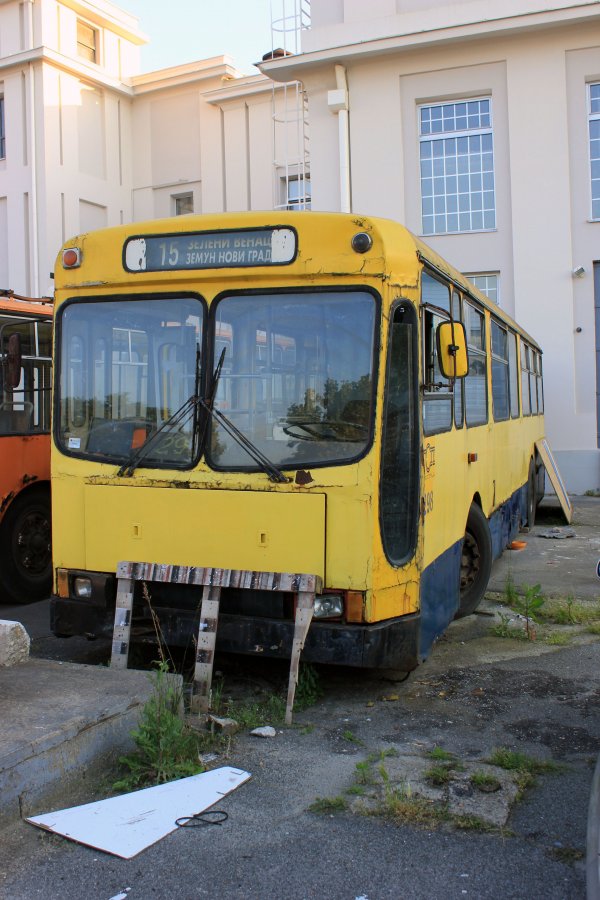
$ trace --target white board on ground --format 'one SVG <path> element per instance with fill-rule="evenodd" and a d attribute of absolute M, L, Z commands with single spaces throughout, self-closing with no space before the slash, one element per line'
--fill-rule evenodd
<path fill-rule="evenodd" d="M 27 818 L 28 822 L 69 839 L 126 859 L 133 857 L 177 828 L 176 819 L 202 812 L 216 803 L 251 777 L 250 773 L 230 767 L 222 767 L 201 774 L 99 801 L 46 814 Z"/>

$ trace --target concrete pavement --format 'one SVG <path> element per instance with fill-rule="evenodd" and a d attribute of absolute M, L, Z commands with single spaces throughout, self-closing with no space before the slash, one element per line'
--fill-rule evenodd
<path fill-rule="evenodd" d="M 115 672 L 103 667 L 32 658 L 27 662 L 8 668 L 0 668 L 0 817 L 9 818 L 30 814 L 53 790 L 64 790 L 65 780 L 78 778 L 92 766 L 98 771 L 103 760 L 120 755 L 131 746 L 130 732 L 136 725 L 139 711 L 152 689 L 148 673 L 135 671 Z M 533 531 L 523 537 L 527 544 L 525 551 L 509 551 L 494 566 L 490 588 L 502 594 L 509 576 L 517 589 L 526 584 L 541 584 L 542 591 L 549 596 L 568 596 L 588 600 L 599 598 L 600 582 L 596 575 L 596 564 L 600 554 L 600 498 L 575 498 L 574 537 L 562 539 L 542 538 L 541 533 L 558 523 L 558 508 L 547 502 Z M 49 655 L 85 649 L 85 644 L 52 638 L 43 622 L 46 611 L 42 603 L 29 607 L 0 608 L 0 618 L 30 619 L 34 651 L 42 644 Z M 443 657 L 443 646 L 433 653 Z"/>

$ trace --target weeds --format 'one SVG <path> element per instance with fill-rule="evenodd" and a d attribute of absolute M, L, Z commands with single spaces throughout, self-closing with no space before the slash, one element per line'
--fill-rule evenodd
<path fill-rule="evenodd" d="M 424 778 L 430 785 L 438 787 L 447 785 L 450 782 L 452 774 L 452 767 L 448 765 L 439 765 L 429 768 L 424 774 Z"/>
<path fill-rule="evenodd" d="M 545 642 L 551 645 L 561 646 L 568 645 L 571 641 L 571 635 L 560 632 L 552 632 L 545 637 Z"/>
<path fill-rule="evenodd" d="M 241 728 L 250 729 L 266 725 L 281 725 L 284 721 L 286 704 L 284 699 L 276 694 L 272 694 L 262 701 L 240 701 L 228 700 L 225 705 L 227 716 L 236 720 Z"/>
<path fill-rule="evenodd" d="M 345 797 L 337 796 L 338 797 L 326 798 L 317 797 L 313 803 L 308 807 L 308 811 L 323 814 L 345 811 L 348 807 L 348 802 Z"/>
<path fill-rule="evenodd" d="M 157 784 L 199 773 L 204 770 L 199 761 L 199 740 L 196 734 L 185 724 L 181 714 L 183 702 L 182 691 L 169 677 L 167 663 L 163 660 L 153 674 L 154 688 L 153 693 L 142 709 L 138 727 L 132 734 L 137 750 L 133 754 L 121 757 L 120 761 L 128 770 L 128 774 L 113 785 L 116 790 L 132 790 L 145 785 Z"/>
<path fill-rule="evenodd" d="M 476 772 L 471 775 L 470 780 L 472 785 L 481 791 L 486 793 L 498 791 L 501 787 L 501 783 L 498 778 L 490 774 L 483 772 Z"/>
<path fill-rule="evenodd" d="M 294 707 L 295 710 L 302 710 L 310 707 L 316 704 L 319 699 L 323 696 L 323 691 L 318 673 L 314 667 L 308 663 L 302 663 L 300 667 L 298 681 L 295 694 Z"/>
<path fill-rule="evenodd" d="M 432 750 L 428 751 L 426 755 L 432 759 L 437 761 L 444 762 L 450 762 L 455 760 L 455 755 L 450 752 L 443 749 L 443 748 L 436 745 Z"/>
<path fill-rule="evenodd" d="M 528 640 L 536 640 L 536 632 L 531 623 L 537 623 L 539 620 L 539 613 L 545 601 L 541 591 L 541 586 L 539 583 L 532 586 L 524 585 L 525 592 L 523 596 L 518 595 L 514 602 L 514 609 L 523 616 L 525 620 L 525 629 Z"/>
<path fill-rule="evenodd" d="M 361 745 L 362 741 L 354 735 L 352 731 L 348 730 L 342 731 L 342 738 L 348 742 L 357 744 Z"/>
<path fill-rule="evenodd" d="M 539 774 L 545 772 L 557 772 L 561 771 L 561 766 L 551 760 L 539 760 L 519 751 L 512 751 L 507 748 L 497 748 L 486 761 L 490 764 L 509 771 L 525 773 L 532 775 Z"/>

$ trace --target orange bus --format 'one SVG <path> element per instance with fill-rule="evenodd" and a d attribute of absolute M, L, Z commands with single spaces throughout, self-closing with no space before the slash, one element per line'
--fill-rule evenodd
<path fill-rule="evenodd" d="M 51 547 L 50 478 L 50 436 L 52 316 L 52 301 L 26 299 L 10 291 L 0 293 L 0 597 L 3 602 L 24 603 L 49 596 L 52 576 Z"/>

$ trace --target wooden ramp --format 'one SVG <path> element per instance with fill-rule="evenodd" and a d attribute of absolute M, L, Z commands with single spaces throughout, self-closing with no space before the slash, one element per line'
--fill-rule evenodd
<path fill-rule="evenodd" d="M 116 566 L 118 583 L 111 660 L 111 667 L 127 669 L 128 661 L 135 581 L 188 584 L 202 587 L 202 594 L 192 701 L 192 712 L 207 713 L 210 705 L 212 680 L 221 591 L 226 588 L 280 591 L 295 593 L 297 598 L 285 721 L 291 725 L 294 699 L 298 678 L 300 657 L 312 619 L 315 597 L 323 589 L 320 576 L 305 574 L 265 572 L 192 567 L 123 561 Z"/>
<path fill-rule="evenodd" d="M 536 448 L 544 464 L 546 472 L 555 491 L 568 524 L 572 522 L 572 506 L 557 465 L 546 439 L 544 439 L 535 443 Z"/>

